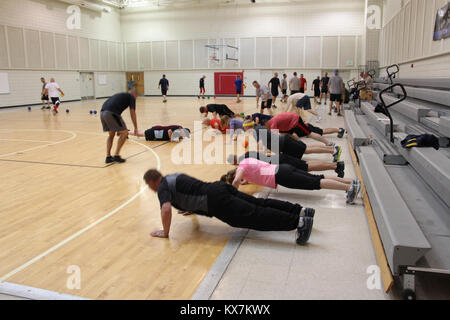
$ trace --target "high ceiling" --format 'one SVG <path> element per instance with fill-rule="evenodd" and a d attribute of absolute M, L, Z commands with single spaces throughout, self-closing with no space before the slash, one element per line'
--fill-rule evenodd
<path fill-rule="evenodd" d="M 131 8 L 153 9 L 176 8 L 197 7 L 203 7 L 219 5 L 239 5 L 250 4 L 253 2 L 250 0 L 95 0 L 97 2 L 121 8 L 133 9 Z M 296 3 L 300 2 L 309 1 L 310 0 L 255 0 L 255 3 Z"/>

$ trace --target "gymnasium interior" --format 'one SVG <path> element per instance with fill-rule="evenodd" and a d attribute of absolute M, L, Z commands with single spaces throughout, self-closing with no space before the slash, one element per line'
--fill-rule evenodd
<path fill-rule="evenodd" d="M 446 0 L 14 0 L 0 0 L 0 300 L 194 300 L 450 300 L 450 3 Z M 277 200 L 315 209 L 314 223 L 307 244 L 296 244 L 296 231 L 266 231 L 235 227 L 217 219 L 172 208 L 170 234 L 163 239 L 151 233 L 165 227 L 159 197 L 142 178 L 148 169 L 157 169 L 163 176 L 180 173 L 207 183 L 219 183 L 221 176 L 236 167 L 226 159 L 232 154 L 242 155 L 253 138 L 246 130 L 234 142 L 229 133 L 207 125 L 198 108 L 210 105 L 226 105 L 241 122 L 259 112 L 276 117 L 290 109 L 285 99 L 300 88 L 292 88 L 297 73 L 313 112 L 293 106 L 303 121 L 320 128 L 345 128 L 345 135 L 323 134 L 328 146 L 338 147 L 346 178 L 360 182 L 360 192 L 351 204 L 343 190 L 298 190 L 282 186 L 270 187 L 249 182 L 238 190 L 265 203 Z M 104 131 L 103 104 L 116 94 L 134 92 L 137 127 L 133 127 L 133 112 L 126 110 L 121 114 L 129 132 L 120 154 L 125 162 L 105 161 L 108 133 Z M 190 129 L 190 136 L 179 141 L 152 141 L 133 135 L 133 131 L 172 125 Z M 343 82 L 340 110 L 329 94 L 324 75 Z M 301 160 L 332 163 L 333 153 L 306 153 Z M 275 74 L 286 83 L 275 100 L 273 80 Z M 309 135 L 298 139 L 308 147 L 321 143 Z M 108 130 L 116 148 L 120 130 Z M 335 169 L 311 174 L 336 177 Z M 208 113 L 211 123 L 216 114 Z"/>

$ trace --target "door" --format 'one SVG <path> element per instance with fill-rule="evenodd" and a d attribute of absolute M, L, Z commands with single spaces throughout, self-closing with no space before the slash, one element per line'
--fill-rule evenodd
<path fill-rule="evenodd" d="M 142 96 L 145 94 L 144 85 L 144 73 L 142 72 L 130 72 L 128 73 L 127 74 L 127 82 L 126 86 L 127 90 L 129 90 L 131 86 L 136 89 L 137 93 L 138 96 Z"/>
<path fill-rule="evenodd" d="M 244 77 L 243 72 L 216 72 L 215 75 L 215 95 L 236 95 L 235 80 L 236 80 L 238 75 L 240 75 L 242 80 L 244 80 Z M 244 95 L 244 88 L 242 88 L 242 94 L 240 95 Z"/>
<path fill-rule="evenodd" d="M 94 86 L 94 74 L 92 73 L 80 73 L 80 88 L 81 98 L 84 99 L 92 99 L 95 97 Z"/>

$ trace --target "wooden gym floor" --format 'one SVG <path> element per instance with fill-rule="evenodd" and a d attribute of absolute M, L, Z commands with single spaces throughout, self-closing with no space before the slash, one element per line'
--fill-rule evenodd
<path fill-rule="evenodd" d="M 171 160 L 171 151 L 175 144 L 160 142 L 151 142 L 131 137 L 122 150 L 122 156 L 128 160 L 125 164 L 104 165 L 106 136 L 102 131 L 99 115 L 90 115 L 89 110 L 100 111 L 103 100 L 62 103 L 59 114 L 55 116 L 48 110 L 40 110 L 40 106 L 34 106 L 30 112 L 25 108 L 0 110 L 0 173 L 2 180 L 0 201 L 0 281 L 14 283 L 92 299 L 190 299 L 235 230 L 217 220 L 194 216 L 184 217 L 174 213 L 170 239 L 150 238 L 149 233 L 161 227 L 159 203 L 155 194 L 143 185 L 142 176 L 148 168 L 160 168 L 164 174 L 182 172 L 206 181 L 216 181 L 231 167 L 226 165 L 174 165 Z M 164 105 L 160 98 L 137 98 L 137 112 L 139 129 L 147 129 L 153 125 L 178 124 L 193 129 L 193 122 L 200 119 L 199 105 L 215 101 L 192 98 L 171 98 Z M 236 112 L 255 112 L 255 99 L 247 99 L 236 105 L 233 99 L 217 99 Z M 71 266 L 79 267 L 81 278 L 81 289 L 68 289 Z M 132 128 L 128 110 L 124 114 L 125 122 Z M 260 189 L 250 185 L 245 192 L 252 193 Z"/>

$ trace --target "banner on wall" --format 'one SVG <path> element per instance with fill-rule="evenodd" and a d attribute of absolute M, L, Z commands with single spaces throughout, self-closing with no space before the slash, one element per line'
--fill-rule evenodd
<path fill-rule="evenodd" d="M 434 34 L 433 40 L 435 41 L 443 39 L 450 37 L 450 16 L 449 12 L 450 8 L 450 2 L 442 8 L 438 10 L 436 17 L 435 29 Z"/>

